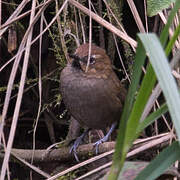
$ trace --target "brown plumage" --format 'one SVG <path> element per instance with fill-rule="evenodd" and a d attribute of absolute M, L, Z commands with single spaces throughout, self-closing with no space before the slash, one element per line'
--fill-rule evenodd
<path fill-rule="evenodd" d="M 89 48 L 89 44 L 84 44 L 78 47 L 74 55 L 72 55 L 72 60 L 63 70 L 60 77 L 62 97 L 67 109 L 71 114 L 80 124 L 89 128 L 98 129 L 103 129 L 110 125 L 114 122 L 119 120 L 123 106 L 126 94 L 126 90 L 117 77 L 112 68 L 111 62 L 109 58 L 106 54 L 105 50 L 94 45 L 91 46 L 91 51 L 90 62 L 87 73 L 85 72 L 87 64 Z"/>

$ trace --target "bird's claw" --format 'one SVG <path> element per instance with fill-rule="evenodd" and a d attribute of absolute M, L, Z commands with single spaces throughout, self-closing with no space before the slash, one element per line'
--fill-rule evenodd
<path fill-rule="evenodd" d="M 76 139 L 73 145 L 70 149 L 70 153 L 74 153 L 73 154 L 77 162 L 79 162 L 78 156 L 77 155 L 77 151 L 76 151 L 79 145 L 82 144 L 83 140 L 83 139 L 87 133 L 88 133 L 90 129 L 86 129 L 86 131 L 80 136 Z"/>
<path fill-rule="evenodd" d="M 77 162 L 79 162 L 79 158 L 78 158 L 76 150 L 73 150 L 73 154 Z M 71 152 L 72 154 L 72 151 Z"/>
<path fill-rule="evenodd" d="M 108 139 L 114 129 L 115 129 L 117 122 L 113 123 L 109 131 L 106 135 L 107 136 L 105 136 L 99 140 L 95 143 L 94 142 L 94 146 L 96 146 L 96 156 L 98 154 L 98 150 L 100 149 L 98 149 L 100 144 L 102 144 L 104 142 L 108 141 Z"/>
<path fill-rule="evenodd" d="M 99 150 L 99 145 L 103 143 L 104 142 L 103 139 L 101 139 L 99 140 L 92 145 L 97 146 L 95 148 L 96 152 L 96 156 L 98 154 Z"/>
<path fill-rule="evenodd" d="M 69 152 L 72 153 L 73 153 L 74 156 L 77 162 L 79 162 L 79 160 L 77 154 L 77 150 L 78 146 L 82 143 L 82 137 L 81 136 L 77 138 L 74 143 L 72 147 L 71 147 Z"/>

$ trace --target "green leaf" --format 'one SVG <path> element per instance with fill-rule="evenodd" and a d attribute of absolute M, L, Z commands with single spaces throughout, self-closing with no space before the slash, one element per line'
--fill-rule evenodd
<path fill-rule="evenodd" d="M 146 75 L 145 75 L 139 91 L 131 113 L 128 121 L 126 133 L 125 138 L 125 148 L 127 152 L 129 149 L 135 137 L 141 116 L 144 110 L 146 104 L 148 100 L 153 88 L 156 81 L 156 77 L 152 67 L 150 63 L 147 68 Z"/>
<path fill-rule="evenodd" d="M 124 143 L 125 137 L 127 120 L 128 120 L 130 113 L 131 112 L 135 97 L 135 94 L 137 90 L 142 72 L 141 67 L 143 66 L 145 59 L 145 52 L 141 43 L 138 43 L 138 46 L 136 50 L 135 63 L 133 67 L 132 82 L 130 85 L 126 99 L 123 111 L 120 122 L 119 131 L 116 143 L 115 152 L 113 158 L 113 163 L 109 174 L 108 179 L 116 179 L 118 176 L 121 169 L 123 165 L 126 154 L 123 147 L 124 147 Z"/>
<path fill-rule="evenodd" d="M 167 41 L 169 36 L 169 29 L 173 21 L 175 15 L 178 11 L 180 8 L 180 1 L 178 0 L 177 0 L 175 4 L 173 9 L 172 9 L 170 14 L 168 18 L 168 20 L 164 28 L 163 29 L 162 33 L 161 31 L 160 40 L 161 42 L 163 47 L 165 47 Z"/>
<path fill-rule="evenodd" d="M 149 17 L 156 15 L 158 15 L 156 14 L 164 9 L 169 7 L 171 3 L 175 2 L 175 0 L 147 0 L 147 12 L 148 16 L 151 16 Z"/>
<path fill-rule="evenodd" d="M 161 57 L 162 49 L 160 42 L 157 47 L 155 44 L 155 47 L 153 42 L 151 45 L 151 41 L 147 41 L 145 45 L 138 40 L 138 45 L 135 59 L 135 63 L 133 67 L 132 82 L 130 85 L 128 93 L 121 118 L 118 135 L 116 143 L 115 152 L 113 158 L 113 163 L 107 180 L 116 180 L 122 168 L 126 157 L 127 152 L 131 145 L 133 140 L 137 137 L 137 133 L 138 133 L 150 123 L 154 121 L 153 118 L 155 118 L 168 109 L 162 109 L 153 114 L 146 119 L 146 121 L 139 126 L 139 118 L 142 113 L 143 108 L 146 103 L 149 96 L 149 93 L 152 89 L 155 79 L 154 72 L 151 65 L 148 66 L 147 71 L 142 84 L 140 88 L 139 93 L 138 90 L 138 86 L 140 82 L 141 71 L 141 67 L 144 63 L 145 55 L 145 51 L 143 47 L 144 46 L 146 50 L 149 57 L 158 61 L 162 58 L 163 59 L 165 55 Z M 161 34 L 160 40 L 164 48 L 166 44 L 168 39 L 168 31 L 171 24 L 173 20 L 175 14 L 180 7 L 180 1 L 177 0 L 174 7 L 171 12 L 169 16 L 168 21 L 166 25 Z M 166 49 L 166 55 L 170 52 L 173 46 L 173 43 L 177 37 L 178 32 L 174 34 L 174 38 L 168 45 L 168 49 Z M 151 50 L 154 48 L 156 50 L 153 52 L 148 52 L 146 46 L 153 46 Z M 157 68 L 161 69 L 161 65 L 157 64 Z M 161 73 L 167 71 L 163 67 Z M 158 49 L 160 46 L 160 52 L 158 55 Z M 138 93 L 136 100 L 135 98 L 137 91 Z M 165 58 L 166 64 L 168 59 Z M 158 80 L 161 81 L 159 77 L 158 75 Z M 143 97 L 145 94 L 145 100 Z M 152 79 L 150 78 L 152 74 Z M 146 78 L 147 82 L 144 80 Z M 166 80 L 166 72 L 165 75 Z M 153 67 L 154 69 L 154 64 Z M 169 77 L 169 72 L 168 75 Z M 172 80 L 172 75 L 171 78 Z M 148 92 L 143 92 L 146 91 Z M 177 93 L 176 96 L 177 98 Z M 169 108 L 169 104 L 168 105 Z"/>
<path fill-rule="evenodd" d="M 171 70 L 169 64 L 162 47 L 156 35 L 154 34 L 138 34 L 138 36 L 141 40 L 146 50 L 147 54 L 156 74 L 157 78 L 159 81 L 161 88 L 166 99 L 166 100 L 169 110 L 171 117 L 175 126 L 176 131 L 179 139 L 180 139 L 180 113 L 179 109 L 180 105 L 180 97 L 176 83 L 171 73 Z"/>
<path fill-rule="evenodd" d="M 158 157 L 156 157 L 141 173 L 134 179 L 136 180 L 140 180 L 144 179 L 149 180 L 155 179 L 161 175 L 168 167 L 172 165 L 175 161 L 180 159 L 180 147 L 178 142 L 173 142 L 173 144 L 165 149 L 160 153 Z"/>
<path fill-rule="evenodd" d="M 143 130 L 157 119 L 160 117 L 162 117 L 160 116 L 168 111 L 168 108 L 166 104 L 162 105 L 157 111 L 151 113 L 145 120 L 140 123 L 139 124 L 139 125 L 137 129 L 137 135 L 138 137 L 139 133 L 143 131 Z"/>
<path fill-rule="evenodd" d="M 180 33 L 180 24 L 176 29 L 172 37 L 168 43 L 168 44 L 165 51 L 167 56 L 168 55 L 169 55 L 175 43 L 175 42 L 177 39 Z"/>

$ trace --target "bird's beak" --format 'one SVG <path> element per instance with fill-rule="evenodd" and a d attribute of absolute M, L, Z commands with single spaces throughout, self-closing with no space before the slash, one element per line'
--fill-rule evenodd
<path fill-rule="evenodd" d="M 71 58 L 71 62 L 74 61 L 76 61 L 81 64 L 83 63 L 83 61 L 80 57 L 75 54 L 72 54 L 68 56 Z"/>
<path fill-rule="evenodd" d="M 77 60 L 77 56 L 74 54 L 69 54 L 69 63 L 72 64 L 72 63 L 76 58 Z"/>

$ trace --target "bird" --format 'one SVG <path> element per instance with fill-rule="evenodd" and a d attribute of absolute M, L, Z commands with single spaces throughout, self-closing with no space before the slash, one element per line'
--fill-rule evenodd
<path fill-rule="evenodd" d="M 77 161 L 79 161 L 76 152 L 76 150 L 84 137 L 90 129 L 101 129 L 103 130 L 109 126 L 111 126 L 109 131 L 106 136 L 105 136 L 94 144 L 96 147 L 96 153 L 98 153 L 98 146 L 102 143 L 108 140 L 109 136 L 115 128 L 117 123 L 120 119 L 126 95 L 126 90 L 124 86 L 119 79 L 115 73 L 112 67 L 112 63 L 110 59 L 105 50 L 93 44 L 86 43 L 79 46 L 76 50 L 74 54 L 70 55 L 70 60 L 62 71 L 60 77 L 60 83 L 62 98 L 65 105 L 67 109 L 73 118 L 77 120 L 83 127 L 86 127 L 86 131 L 79 137 L 76 140 L 71 148 L 70 152 L 73 152 L 75 157 Z M 89 59 L 89 65 L 87 71 L 87 65 Z M 90 45 L 91 47 L 90 55 L 89 53 Z"/>

